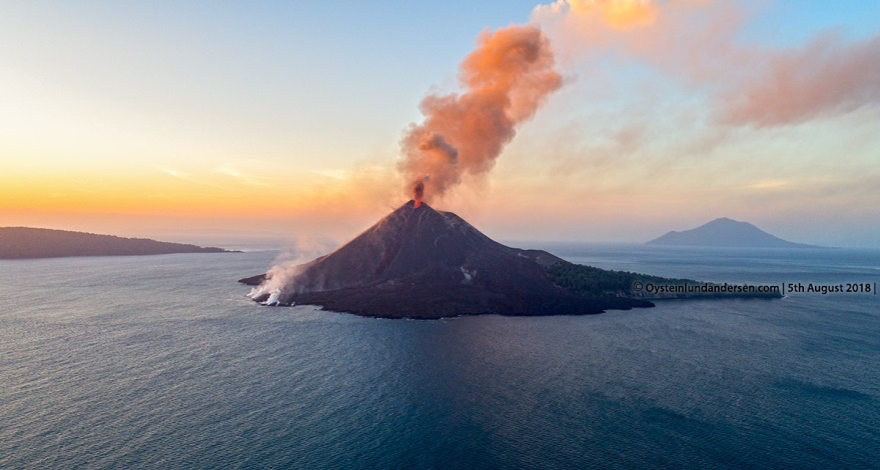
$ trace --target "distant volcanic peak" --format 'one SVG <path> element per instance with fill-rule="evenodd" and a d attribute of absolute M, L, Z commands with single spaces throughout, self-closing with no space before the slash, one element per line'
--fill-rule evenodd
<path fill-rule="evenodd" d="M 682 231 L 671 231 L 664 235 L 646 243 L 657 245 L 704 246 L 725 247 L 784 248 L 808 248 L 813 246 L 786 241 L 764 231 L 750 223 L 731 219 L 723 216 L 693 229 Z"/>
<path fill-rule="evenodd" d="M 721 217 L 708 222 L 701 227 L 720 226 L 724 226 L 739 225 L 745 227 L 757 227 L 750 223 L 736 220 L 731 218 L 725 217 Z"/>

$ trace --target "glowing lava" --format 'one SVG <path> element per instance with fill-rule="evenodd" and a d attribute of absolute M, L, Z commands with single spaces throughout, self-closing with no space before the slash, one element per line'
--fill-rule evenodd
<path fill-rule="evenodd" d="M 424 181 L 419 181 L 414 185 L 413 190 L 413 195 L 414 203 L 413 208 L 416 209 L 421 206 L 424 193 Z"/>

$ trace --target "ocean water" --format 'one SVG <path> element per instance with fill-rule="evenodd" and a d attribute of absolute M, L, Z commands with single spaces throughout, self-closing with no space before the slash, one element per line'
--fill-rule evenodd
<path fill-rule="evenodd" d="M 880 297 L 870 294 L 793 293 L 780 300 L 704 300 L 659 302 L 657 308 L 610 312 L 596 316 L 523 318 L 487 316 L 432 321 L 378 320 L 303 307 L 267 309 L 249 301 L 235 279 L 260 272 L 272 263 L 275 252 L 0 261 L 0 468 L 486 468 L 507 467 L 530 468 L 880 468 Z M 759 283 L 874 283 L 880 281 L 880 252 L 861 250 L 696 250 L 628 245 L 546 244 L 547 248 L 567 259 L 601 267 L 704 280 Z"/>

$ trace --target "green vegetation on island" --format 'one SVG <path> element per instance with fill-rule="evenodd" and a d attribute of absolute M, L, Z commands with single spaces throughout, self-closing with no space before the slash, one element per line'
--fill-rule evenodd
<path fill-rule="evenodd" d="M 606 270 L 589 266 L 562 261 L 544 267 L 547 277 L 556 285 L 577 294 L 591 296 L 613 295 L 646 299 L 674 299 L 716 297 L 771 298 L 781 297 L 780 291 L 762 291 L 762 286 L 703 282 L 690 279 L 670 278 L 622 271 Z"/>

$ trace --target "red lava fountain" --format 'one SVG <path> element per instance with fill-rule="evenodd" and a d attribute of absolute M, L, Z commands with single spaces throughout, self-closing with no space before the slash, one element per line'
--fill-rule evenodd
<path fill-rule="evenodd" d="M 422 203 L 423 195 L 424 197 L 424 184 L 422 181 L 418 181 L 413 188 L 413 195 L 414 203 L 413 208 L 416 209 L 420 207 Z"/>

